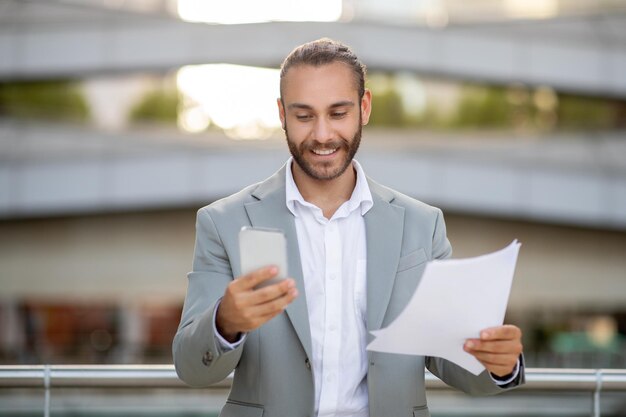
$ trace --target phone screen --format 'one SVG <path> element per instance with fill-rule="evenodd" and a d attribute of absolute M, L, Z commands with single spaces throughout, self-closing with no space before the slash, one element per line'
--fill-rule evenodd
<path fill-rule="evenodd" d="M 246 274 L 255 270 L 272 265 L 278 266 L 278 273 L 276 277 L 264 282 L 255 288 L 260 288 L 278 282 L 287 277 L 287 252 L 286 239 L 284 234 L 281 230 L 264 228 L 243 227 L 240 231 L 239 236 L 239 240 L 241 267 L 242 274 Z"/>

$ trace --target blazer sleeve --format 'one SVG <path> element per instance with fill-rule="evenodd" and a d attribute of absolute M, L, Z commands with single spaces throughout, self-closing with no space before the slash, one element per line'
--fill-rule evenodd
<path fill-rule="evenodd" d="M 521 354 L 519 372 L 517 378 L 511 382 L 505 385 L 497 385 L 486 370 L 476 376 L 463 368 L 445 359 L 436 357 L 426 357 L 426 366 L 436 376 L 447 384 L 468 394 L 475 395 L 490 395 L 497 394 L 516 387 L 525 383 L 524 360 Z"/>
<path fill-rule="evenodd" d="M 452 254 L 452 248 L 450 243 L 447 237 L 446 227 L 442 211 L 440 209 L 436 209 L 437 214 L 432 240 L 432 259 L 444 259 L 449 258 Z"/>
<path fill-rule="evenodd" d="M 426 357 L 425 359 L 427 368 L 435 375 L 447 384 L 471 395 L 485 395 L 496 394 L 518 386 L 525 382 L 524 367 L 524 359 L 522 354 L 520 357 L 520 368 L 517 378 L 513 381 L 505 385 L 497 385 L 486 370 L 477 376 L 469 372 L 463 368 L 445 359 L 436 357 Z M 432 250 L 432 259 L 442 259 L 449 258 L 453 252 L 447 236 L 445 223 L 441 210 L 437 209 L 437 216 L 436 223 L 433 235 Z"/>
<path fill-rule="evenodd" d="M 173 357 L 176 371 L 181 380 L 194 387 L 204 387 L 220 381 L 227 377 L 236 367 L 242 354 L 244 343 L 229 351 L 223 351 L 220 347 L 219 342 L 215 336 L 214 315 L 216 304 L 233 278 L 228 256 L 221 240 L 216 226 L 207 207 L 198 211 L 196 226 L 196 238 L 192 271 L 188 275 L 188 288 L 179 327 L 173 341 Z"/>

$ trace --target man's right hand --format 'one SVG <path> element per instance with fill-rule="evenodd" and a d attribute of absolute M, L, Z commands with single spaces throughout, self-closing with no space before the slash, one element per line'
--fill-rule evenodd
<path fill-rule="evenodd" d="M 289 278 L 277 283 L 255 290 L 257 285 L 274 277 L 279 272 L 275 266 L 260 269 L 235 279 L 228 285 L 217 311 L 216 322 L 218 333 L 229 342 L 237 341 L 240 333 L 252 331 L 282 312 L 298 295 L 294 279 Z"/>

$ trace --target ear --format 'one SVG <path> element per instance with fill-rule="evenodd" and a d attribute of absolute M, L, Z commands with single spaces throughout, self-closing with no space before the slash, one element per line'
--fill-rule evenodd
<path fill-rule="evenodd" d="M 372 95 L 370 89 L 365 89 L 363 97 L 361 100 L 361 116 L 363 125 L 368 125 L 369 119 L 371 113 L 371 109 Z"/>
<path fill-rule="evenodd" d="M 283 130 L 285 130 L 286 125 L 285 122 L 285 111 L 281 98 L 279 98 L 281 97 L 277 98 L 277 104 L 278 108 L 279 116 Z"/>

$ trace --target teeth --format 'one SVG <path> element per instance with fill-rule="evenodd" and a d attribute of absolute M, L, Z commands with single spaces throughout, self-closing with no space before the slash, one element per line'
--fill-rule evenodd
<path fill-rule="evenodd" d="M 329 155 L 333 153 L 338 149 L 336 147 L 335 149 L 325 150 L 319 149 L 321 150 L 314 149 L 312 150 L 315 154 L 320 155 Z"/>

